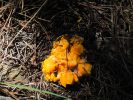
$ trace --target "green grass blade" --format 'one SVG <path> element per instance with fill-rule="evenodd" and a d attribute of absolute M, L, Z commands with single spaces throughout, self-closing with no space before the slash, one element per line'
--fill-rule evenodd
<path fill-rule="evenodd" d="M 32 86 L 27 86 L 15 84 L 6 83 L 2 82 L 0 82 L 0 84 L 10 86 L 8 87 L 12 87 L 22 89 L 26 89 L 26 90 L 38 92 L 44 94 L 48 94 L 59 97 L 66 99 L 68 98 L 66 97 L 52 92 L 41 90 L 36 88 L 30 87 Z"/>

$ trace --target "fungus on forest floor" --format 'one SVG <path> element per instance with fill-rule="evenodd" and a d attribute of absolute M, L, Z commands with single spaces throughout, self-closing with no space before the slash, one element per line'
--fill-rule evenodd
<path fill-rule="evenodd" d="M 87 63 L 86 59 L 82 56 L 84 54 L 85 50 L 85 49 L 82 44 L 83 42 L 83 38 L 79 36 L 76 35 L 69 39 L 67 37 L 63 36 L 58 40 L 53 43 L 53 47 L 49 56 L 49 57 L 42 62 L 42 71 L 44 75 L 46 80 L 48 81 L 57 82 L 64 87 L 68 86 L 66 85 L 71 85 L 79 81 L 79 78 L 86 75 L 89 75 L 91 71 L 92 65 L 88 63 Z"/>

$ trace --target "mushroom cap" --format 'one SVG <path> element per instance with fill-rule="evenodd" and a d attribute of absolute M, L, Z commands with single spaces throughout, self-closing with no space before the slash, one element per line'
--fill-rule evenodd
<path fill-rule="evenodd" d="M 50 56 L 42 62 L 42 71 L 45 76 L 46 81 L 57 82 L 64 87 L 68 86 L 66 85 L 71 85 L 77 82 L 79 82 L 79 78 L 85 75 L 89 75 L 91 71 L 92 65 L 88 63 L 87 62 L 85 58 L 81 55 L 84 53 L 85 49 L 83 45 L 82 46 L 83 40 L 83 38 L 76 35 L 74 36 L 68 40 L 67 39 L 69 38 L 65 38 L 63 35 L 60 39 L 61 40 L 56 41 L 53 43 L 53 47 L 51 51 Z"/>

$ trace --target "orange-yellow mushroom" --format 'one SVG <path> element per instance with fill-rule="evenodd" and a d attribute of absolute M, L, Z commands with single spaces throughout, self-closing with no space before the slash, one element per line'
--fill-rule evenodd
<path fill-rule="evenodd" d="M 56 68 L 58 64 L 57 62 L 57 58 L 56 58 L 53 56 L 49 56 L 42 64 L 43 69 L 41 70 L 45 73 L 51 73 L 56 70 Z"/>
<path fill-rule="evenodd" d="M 80 55 L 84 52 L 84 48 L 82 44 L 78 44 L 77 43 L 73 44 L 73 46 L 71 48 L 70 52 L 71 52 L 77 55 Z"/>
<path fill-rule="evenodd" d="M 84 68 L 85 65 L 83 64 L 78 64 L 77 73 L 78 77 L 80 77 L 86 74 L 86 70 Z"/>
<path fill-rule="evenodd" d="M 78 55 L 77 55 L 72 52 L 69 53 L 67 59 L 68 57 L 68 66 L 69 68 L 73 68 L 76 67 L 76 66 L 78 62 L 77 63 L 78 59 Z"/>
<path fill-rule="evenodd" d="M 89 75 L 91 71 L 92 65 L 88 63 L 87 62 L 85 58 L 81 55 L 84 53 L 85 49 L 83 45 L 82 46 L 83 40 L 83 38 L 76 35 L 69 39 L 68 39 L 63 36 L 59 39 L 61 40 L 56 41 L 53 43 L 53 47 L 51 51 L 50 56 L 42 62 L 42 71 L 44 75 L 46 80 L 49 81 L 53 82 L 57 82 L 64 87 L 68 86 L 66 85 L 71 85 L 77 82 L 79 82 L 79 78 L 85 75 Z"/>
<path fill-rule="evenodd" d="M 65 72 L 61 72 L 60 79 L 60 84 L 65 87 L 67 86 L 65 85 L 68 85 L 69 83 L 69 85 L 72 84 L 73 84 L 74 78 L 73 73 L 70 71 L 63 71 Z"/>
<path fill-rule="evenodd" d="M 84 67 L 84 68 L 88 74 L 90 74 L 92 67 L 92 65 L 88 63 L 86 63 Z"/>

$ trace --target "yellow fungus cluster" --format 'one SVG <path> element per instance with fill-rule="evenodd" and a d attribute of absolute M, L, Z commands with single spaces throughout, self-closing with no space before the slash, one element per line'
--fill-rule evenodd
<path fill-rule="evenodd" d="M 87 63 L 86 59 L 82 57 L 82 53 L 83 54 L 85 50 L 82 44 L 83 42 L 83 38 L 76 35 L 69 39 L 68 39 L 63 36 L 60 39 L 60 40 L 54 42 L 53 44 L 53 48 L 52 48 L 50 56 L 42 62 L 42 71 L 45 76 L 45 79 L 48 81 L 58 82 L 61 85 L 65 87 L 79 81 L 79 78 L 85 75 L 89 75 L 91 70 L 92 66 L 91 64 Z"/>

